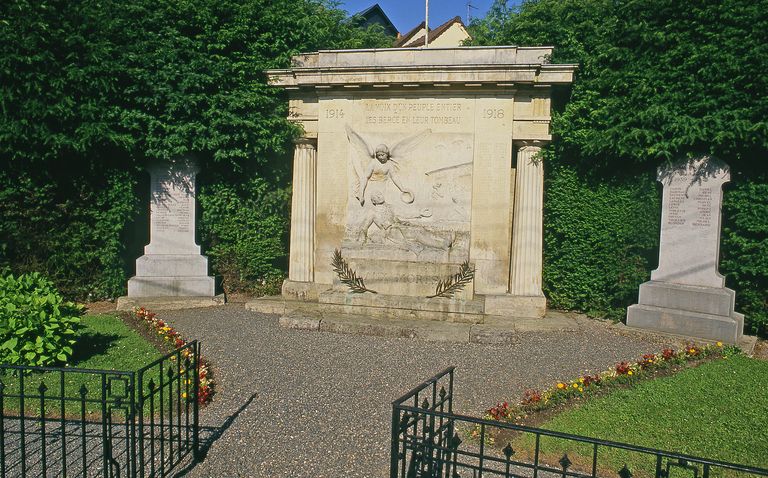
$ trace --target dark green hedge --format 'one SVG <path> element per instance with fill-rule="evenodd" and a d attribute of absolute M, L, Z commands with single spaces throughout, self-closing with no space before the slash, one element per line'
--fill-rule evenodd
<path fill-rule="evenodd" d="M 272 281 L 284 268 L 287 246 L 286 235 L 291 139 L 298 132 L 287 120 L 287 101 L 280 90 L 267 87 L 264 69 L 288 67 L 293 54 L 321 49 L 387 46 L 393 41 L 377 27 L 364 29 L 328 2 L 311 0 L 104 0 L 100 2 L 9 0 L 0 2 L 0 264 L 0 270 L 44 273 L 69 297 L 101 299 L 122 295 L 135 261 L 147 240 L 148 176 L 142 171 L 148 161 L 194 155 L 202 165 L 199 199 L 205 210 L 199 225 L 204 252 L 211 256 L 213 272 L 225 278 L 225 285 L 237 289 Z"/>
<path fill-rule="evenodd" d="M 553 306 L 622 318 L 626 307 L 636 301 L 638 285 L 647 280 L 657 264 L 661 188 L 655 183 L 656 169 L 661 164 L 703 154 L 718 156 L 732 167 L 732 182 L 725 187 L 720 272 L 726 276 L 726 285 L 737 291 L 737 309 L 746 314 L 747 332 L 768 333 L 768 89 L 768 0 L 709 0 L 682 2 L 675 0 L 529 0 L 511 9 L 504 0 L 496 0 L 486 18 L 471 24 L 475 44 L 553 45 L 555 63 L 578 63 L 579 72 L 571 90 L 555 92 L 559 98 L 552 125 L 555 140 L 546 151 L 544 288 Z"/>
<path fill-rule="evenodd" d="M 589 180 L 572 167 L 559 163 L 556 156 L 547 161 L 545 189 L 545 233 L 544 276 L 545 292 L 553 307 L 572 310 L 581 310 L 593 315 L 606 315 L 619 320 L 624 314 L 626 305 L 636 301 L 638 285 L 648 279 L 648 271 L 655 266 L 660 222 L 660 199 L 653 178 L 642 176 L 633 181 Z"/>

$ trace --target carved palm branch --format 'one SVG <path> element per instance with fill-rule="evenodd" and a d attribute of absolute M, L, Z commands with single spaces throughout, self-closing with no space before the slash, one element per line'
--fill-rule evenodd
<path fill-rule="evenodd" d="M 376 294 L 377 292 L 366 287 L 362 277 L 358 277 L 355 271 L 353 270 L 342 256 L 340 251 L 336 249 L 333 254 L 332 260 L 331 264 L 340 281 L 348 287 L 353 293 L 363 293 L 368 292 Z"/>
<path fill-rule="evenodd" d="M 438 282 L 434 295 L 427 296 L 427 298 L 432 298 L 439 297 L 450 298 L 454 296 L 454 294 L 464 289 L 465 286 L 473 280 L 475 274 L 475 270 L 470 264 L 468 260 L 461 264 L 457 273 L 445 279 Z"/>

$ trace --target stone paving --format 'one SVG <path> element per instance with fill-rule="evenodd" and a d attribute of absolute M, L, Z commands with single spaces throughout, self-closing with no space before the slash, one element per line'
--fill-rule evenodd
<path fill-rule="evenodd" d="M 220 307 L 159 312 L 159 316 L 181 331 L 186 338 L 202 340 L 204 355 L 213 363 L 219 390 L 212 404 L 201 412 L 202 434 L 207 454 L 205 460 L 187 472 L 190 477 L 388 477 L 391 401 L 451 364 L 457 366 L 455 411 L 477 416 L 498 401 L 519 398 L 525 389 L 549 386 L 555 381 L 572 378 L 580 373 L 601 371 L 621 360 L 635 359 L 644 352 L 657 351 L 675 339 L 627 332 L 602 322 L 578 318 L 578 330 L 522 331 L 502 344 L 451 343 L 352 335 L 279 328 L 277 316 L 246 311 L 240 303 Z"/>

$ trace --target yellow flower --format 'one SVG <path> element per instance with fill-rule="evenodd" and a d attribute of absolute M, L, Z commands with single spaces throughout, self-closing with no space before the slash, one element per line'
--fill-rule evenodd
<path fill-rule="evenodd" d="M 716 346 L 719 347 L 723 347 L 723 343 L 719 341 L 717 343 L 716 341 Z"/>
<path fill-rule="evenodd" d="M 186 399 L 187 397 L 187 393 L 185 392 L 181 394 L 182 398 Z"/>
<path fill-rule="evenodd" d="M 583 378 L 579 378 L 579 382 L 582 383 L 584 383 L 584 378 L 582 377 Z"/>
<path fill-rule="evenodd" d="M 559 389 L 563 389 L 567 387 L 566 386 L 564 383 L 561 382 L 557 384 L 557 388 Z"/>
<path fill-rule="evenodd" d="M 629 375 L 633 375 L 633 371 L 631 370 L 630 370 L 626 373 Z"/>
<path fill-rule="evenodd" d="M 578 387 L 579 392 L 583 392 L 583 387 Z"/>
<path fill-rule="evenodd" d="M 577 383 L 573 383 L 572 386 L 574 388 L 578 388 L 578 384 Z"/>

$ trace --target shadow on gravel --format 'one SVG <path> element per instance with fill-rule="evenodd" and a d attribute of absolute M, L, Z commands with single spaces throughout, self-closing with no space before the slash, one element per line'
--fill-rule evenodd
<path fill-rule="evenodd" d="M 253 393 L 235 412 L 228 416 L 220 426 L 216 427 L 200 427 L 200 453 L 198 463 L 203 461 L 206 457 L 208 452 L 213 444 L 219 439 L 246 408 L 253 402 L 257 395 L 256 393 Z M 191 463 L 177 473 L 174 477 L 180 477 L 185 476 L 190 473 L 197 463 Z"/>

